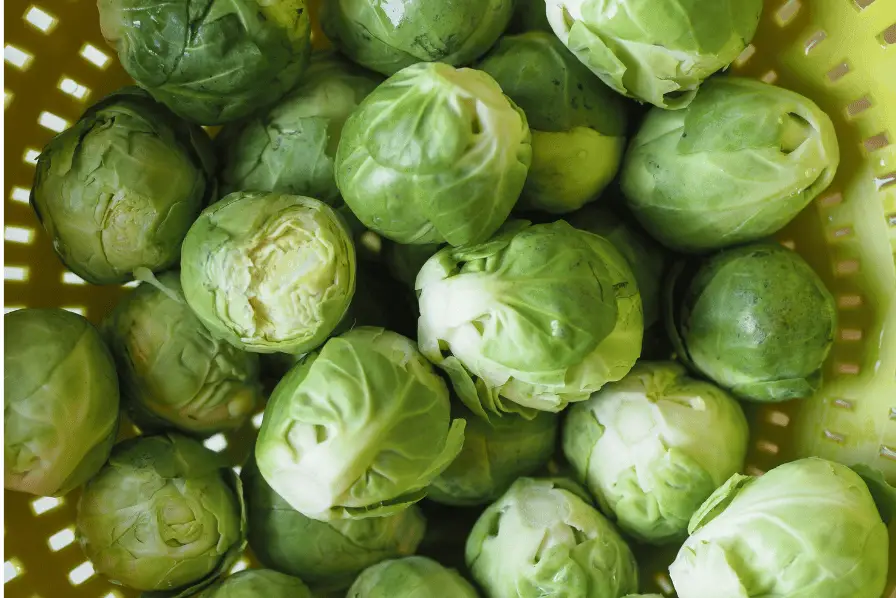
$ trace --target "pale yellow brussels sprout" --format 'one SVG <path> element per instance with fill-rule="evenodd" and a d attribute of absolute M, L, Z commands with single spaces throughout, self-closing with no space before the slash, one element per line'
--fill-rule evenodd
<path fill-rule="evenodd" d="M 300 354 L 313 350 L 329 336 L 346 313 L 355 290 L 355 252 L 350 233 L 340 216 L 329 206 L 313 198 L 274 193 L 238 192 L 230 195 L 205 210 L 187 234 L 182 251 L 181 280 L 186 301 L 213 335 L 247 351 L 262 353 L 278 352 Z"/>

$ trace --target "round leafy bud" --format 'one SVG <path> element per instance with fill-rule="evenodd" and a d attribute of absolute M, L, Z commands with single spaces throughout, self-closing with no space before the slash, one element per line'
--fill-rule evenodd
<path fill-rule="evenodd" d="M 168 272 L 159 276 L 155 285 L 145 282 L 123 299 L 103 323 L 102 332 L 118 366 L 123 403 L 133 421 L 145 432 L 174 428 L 185 433 L 203 436 L 240 427 L 261 402 L 258 357 L 213 337 L 189 307 L 183 297 L 178 272 Z"/>
<path fill-rule="evenodd" d="M 779 231 L 831 184 L 839 163 L 839 149 L 834 127 L 829 117 L 810 100 L 796 93 L 761 82 L 721 76 L 706 82 L 688 108 L 679 111 L 651 110 L 631 144 L 622 170 L 621 185 L 630 209 L 652 236 L 667 246 L 680 251 L 699 253 L 762 239 Z"/>
<path fill-rule="evenodd" d="M 438 598 L 450 596 L 452 598 L 479 598 L 473 586 L 454 570 L 445 568 L 437 562 L 425 557 L 414 556 L 380 563 L 365 570 L 357 579 L 350 589 L 346 598 Z"/>
<path fill-rule="evenodd" d="M 206 209 L 189 231 L 184 243 L 181 261 L 181 280 L 186 301 L 213 335 L 247 351 L 262 353 L 280 352 L 298 354 L 313 350 L 329 336 L 347 311 L 355 290 L 355 253 L 350 234 L 342 220 L 332 208 L 312 198 L 274 193 L 242 192 L 232 194 Z"/>
<path fill-rule="evenodd" d="M 329 340 L 318 353 L 313 353 L 281 379 L 269 401 L 255 451 L 259 469 L 271 487 L 295 509 L 309 517 L 323 521 L 395 514 L 424 498 L 429 483 L 444 470 L 459 453 L 463 444 L 464 420 L 451 420 L 447 387 L 408 338 L 382 329 L 361 327 Z"/>
<path fill-rule="evenodd" d="M 601 389 L 586 402 L 576 404 L 566 416 L 563 434 L 563 451 L 579 477 L 597 499 L 602 508 L 628 534 L 644 542 L 658 545 L 686 537 L 688 521 L 706 499 L 733 474 L 742 471 L 749 433 L 745 416 L 736 400 L 725 391 L 710 383 L 688 377 L 685 368 L 673 362 L 639 362 L 626 377 Z"/>
<path fill-rule="evenodd" d="M 763 4 L 760 0 L 547 0 L 547 18 L 555 33 L 576 57 L 607 84 L 621 94 L 667 109 L 681 109 L 689 104 L 703 80 L 732 63 L 752 39 L 758 25 Z"/>
<path fill-rule="evenodd" d="M 305 68 L 310 50 L 310 22 L 305 0 L 176 0 L 98 0 L 102 36 L 116 49 L 123 68 L 142 87 L 182 117 L 201 125 L 219 124 L 245 117 L 259 108 L 272 104 L 297 83 Z"/>
<path fill-rule="evenodd" d="M 112 359 L 95 328 L 82 316 L 60 309 L 22 309 L 4 315 L 4 487 L 9 490 L 21 491 L 43 496 L 65 494 L 94 475 L 108 458 L 118 429 L 119 413 L 119 397 L 118 380 Z"/>
<path fill-rule="evenodd" d="M 347 120 L 336 155 L 336 181 L 345 201 L 361 222 L 384 237 L 406 244 L 436 244 L 446 242 L 455 246 L 486 241 L 504 223 L 521 194 L 531 159 L 530 133 L 524 113 L 503 94 L 500 87 L 488 74 L 472 69 L 457 69 L 442 63 L 418 63 L 399 72 L 371 93 Z"/>
<path fill-rule="evenodd" d="M 94 284 L 126 283 L 138 267 L 160 272 L 176 264 L 187 231 L 204 206 L 215 197 L 214 158 L 209 139 L 202 129 L 185 123 L 138 88 L 126 88 L 108 96 L 87 110 L 77 123 L 51 140 L 39 157 L 30 201 L 62 262 L 78 276 Z"/>
<path fill-rule="evenodd" d="M 249 533 L 248 540 L 254 555 L 266 566 L 301 578 L 318 590 L 345 590 L 362 570 L 383 560 L 413 554 L 423 537 L 426 523 L 418 507 L 412 506 L 391 516 L 336 520 L 323 522 L 308 518 L 294 509 L 270 487 L 258 470 L 253 457 L 240 473 L 246 493 Z"/>
<path fill-rule="evenodd" d="M 392 75 L 403 68 L 422 62 L 438 62 L 455 66 L 469 64 L 489 49 L 506 29 L 514 9 L 514 0 L 455 0 L 449 3 L 426 0 L 406 0 L 384 3 L 377 0 L 334 0 L 323 3 L 321 22 L 324 32 L 337 48 L 354 62 L 387 75 Z"/>
<path fill-rule="evenodd" d="M 236 561 L 245 546 L 245 513 L 241 484 L 222 456 L 207 449 L 197 442 L 179 435 L 137 437 L 123 442 L 115 447 L 108 463 L 85 487 L 78 504 L 77 529 L 82 547 L 97 571 L 119 584 L 142 591 L 163 590 L 181 592 L 176 596 L 186 596 L 210 583 Z"/>
<path fill-rule="evenodd" d="M 756 401 L 780 401 L 809 397 L 821 386 L 822 366 L 832 347 L 837 324 L 837 312 L 834 299 L 819 277 L 799 255 L 778 245 L 754 244 L 722 252 L 705 261 L 691 278 L 686 271 L 672 277 L 669 292 L 667 326 L 678 355 L 694 369 L 741 398 Z"/>
<path fill-rule="evenodd" d="M 581 489 L 564 480 L 520 478 L 499 500 L 486 509 L 472 530 L 466 545 L 466 562 L 474 578 L 490 598 L 535 598 L 543 596 L 586 598 L 619 597 L 638 590 L 636 562 L 629 548 L 610 523 L 584 499 Z"/>

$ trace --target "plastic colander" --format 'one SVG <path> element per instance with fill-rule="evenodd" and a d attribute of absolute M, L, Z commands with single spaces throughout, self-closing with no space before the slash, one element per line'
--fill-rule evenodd
<path fill-rule="evenodd" d="M 754 434 L 747 472 L 758 474 L 788 459 L 815 454 L 849 464 L 863 462 L 883 470 L 891 482 L 896 482 L 896 0 L 768 0 L 756 37 L 732 67 L 734 72 L 795 90 L 813 99 L 834 119 L 843 160 L 834 183 L 779 236 L 783 243 L 801 253 L 823 278 L 836 297 L 840 318 L 835 347 L 825 368 L 826 386 L 812 399 L 773 406 L 749 407 Z M 100 34 L 96 4 L 90 0 L 5 0 L 5 191 L 4 268 L 5 309 L 58 306 L 78 312 L 97 323 L 126 289 L 90 286 L 63 268 L 27 203 L 37 155 L 47 140 L 72 123 L 91 102 L 129 81 Z M 5 491 L 4 589 L 8 598 L 123 598 L 138 594 L 112 585 L 95 572 L 75 541 L 74 520 L 78 492 L 59 498 L 41 498 Z M 243 430 L 210 438 L 205 444 L 241 463 L 253 442 L 259 418 Z M 659 551 L 642 559 L 644 588 L 673 595 L 665 570 L 675 552 Z M 886 597 L 896 597 L 896 526 L 891 526 L 891 579 Z M 249 566 L 249 555 L 236 566 Z"/>

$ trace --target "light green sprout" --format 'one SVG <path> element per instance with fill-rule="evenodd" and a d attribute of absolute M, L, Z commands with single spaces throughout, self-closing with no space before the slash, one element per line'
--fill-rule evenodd
<path fill-rule="evenodd" d="M 211 333 L 244 350 L 261 353 L 279 352 L 300 354 L 315 349 L 330 335 L 347 311 L 355 290 L 355 252 L 349 231 L 341 218 L 329 206 L 313 198 L 274 193 L 247 192 L 232 194 L 206 209 L 190 230 L 184 242 L 181 263 L 181 280 L 186 301 Z"/>

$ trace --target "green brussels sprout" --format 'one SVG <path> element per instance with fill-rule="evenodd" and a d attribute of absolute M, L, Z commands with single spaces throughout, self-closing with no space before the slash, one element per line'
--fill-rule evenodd
<path fill-rule="evenodd" d="M 301 579 L 271 570 L 263 569 L 244 570 L 218 582 L 198 594 L 195 598 L 314 598 L 312 593 Z"/>
<path fill-rule="evenodd" d="M 391 75 L 409 66 L 422 62 L 438 62 L 456 66 L 469 64 L 488 50 L 505 30 L 513 13 L 514 0 L 454 0 L 449 3 L 426 0 L 403 0 L 399 2 L 383 2 L 379 0 L 330 0 L 322 4 L 321 24 L 324 32 L 337 48 L 354 62 L 384 74 Z"/>
<path fill-rule="evenodd" d="M 884 593 L 888 566 L 888 533 L 865 483 L 858 475 L 845 466 L 818 458 L 809 458 L 781 465 L 758 478 L 735 475 L 706 501 L 690 522 L 688 537 L 670 568 L 671 579 L 680 598 L 755 597 L 760 596 L 846 598 L 878 598 Z"/>
<path fill-rule="evenodd" d="M 456 69 L 445 64 L 419 63 L 400 71 L 368 96 L 346 122 L 336 155 L 336 182 L 347 205 L 368 228 L 393 241 L 408 244 L 435 244 L 447 242 L 455 246 L 486 241 L 503 224 L 520 196 L 531 160 L 531 137 L 525 114 L 503 94 L 498 84 L 488 74 L 472 69 Z"/>
<path fill-rule="evenodd" d="M 418 339 L 421 352 L 448 374 L 460 399 L 478 416 L 488 419 L 488 413 L 515 412 L 531 418 L 536 410 L 559 412 L 571 402 L 585 400 L 602 386 L 625 376 L 640 355 L 643 330 L 641 304 L 634 276 L 624 259 L 607 239 L 573 228 L 565 222 L 530 226 L 528 222 L 516 221 L 505 226 L 505 231 L 484 244 L 460 248 L 445 248 L 427 261 L 417 278 L 420 312 Z"/>
<path fill-rule="evenodd" d="M 245 121 L 226 126 L 215 140 L 221 164 L 219 177 L 222 193 L 227 194 L 236 191 L 273 191 L 313 197 L 330 204 L 338 202 L 339 192 L 335 184 L 334 163 L 336 150 L 345 121 L 358 104 L 382 81 L 380 77 L 359 68 L 328 52 L 314 55 L 301 83 L 274 106 Z"/>
<path fill-rule="evenodd" d="M 507 31 L 514 33 L 523 33 L 531 31 L 543 31 L 554 34 L 547 17 L 545 0 L 516 0 L 516 7 Z"/>
<path fill-rule="evenodd" d="M 491 52 L 478 64 L 478 68 L 492 76 L 500 85 L 505 94 L 525 112 L 532 134 L 532 157 L 530 169 L 517 208 L 539 210 L 559 214 L 571 212 L 596 199 L 617 173 L 625 146 L 626 114 L 621 98 L 595 78 L 592 73 L 572 56 L 553 33 L 532 32 L 520 35 L 504 37 Z"/>
<path fill-rule="evenodd" d="M 487 508 L 474 527 L 466 546 L 466 562 L 474 578 L 490 598 L 539 598 L 545 596 L 560 598 L 617 598 L 636 591 L 638 587 L 636 562 L 628 546 L 611 524 L 585 500 L 580 489 L 564 480 L 519 478 L 504 496 Z"/>
<path fill-rule="evenodd" d="M 610 241 L 627 261 L 633 272 L 638 285 L 643 307 L 645 329 L 660 321 L 662 284 L 666 268 L 666 255 L 663 247 L 646 234 L 635 224 L 631 224 L 609 209 L 590 206 L 569 217 L 569 221 L 572 226 L 603 237 Z"/>
<path fill-rule="evenodd" d="M 294 508 L 308 517 L 322 521 L 391 515 L 423 499 L 430 482 L 462 451 L 464 420 L 451 420 L 448 389 L 409 339 L 380 328 L 361 327 L 329 340 L 318 353 L 310 355 L 302 364 L 293 368 L 275 388 L 268 405 L 255 450 L 259 470 L 274 490 Z"/>
<path fill-rule="evenodd" d="M 313 198 L 274 193 L 243 192 L 230 195 L 205 210 L 190 229 L 184 242 L 181 263 L 181 280 L 186 301 L 212 334 L 244 350 L 260 353 L 279 352 L 301 354 L 317 348 L 330 334 L 346 313 L 355 290 L 355 252 L 349 231 L 340 217 L 329 206 Z"/>
<path fill-rule="evenodd" d="M 141 86 L 183 118 L 202 125 L 219 124 L 241 118 L 276 101 L 297 83 L 305 68 L 310 50 L 310 24 L 305 0 L 149 0 L 98 0 L 101 31 L 109 44 L 115 47 L 124 70 Z"/>
<path fill-rule="evenodd" d="M 822 366 L 832 347 L 837 323 L 837 313 L 834 299 L 818 276 L 798 254 L 774 244 L 754 244 L 719 253 L 706 261 L 692 277 L 685 274 L 681 265 L 671 279 L 668 291 L 666 326 L 679 357 L 693 369 L 743 399 L 772 402 L 808 397 L 821 386 Z"/>
<path fill-rule="evenodd" d="M 780 230 L 832 182 L 839 162 L 839 148 L 831 119 L 812 102 L 793 92 L 753 80 L 722 77 L 707 81 L 688 108 L 681 111 L 651 110 L 631 144 L 623 168 L 620 184 L 634 214 L 655 238 L 670 248 L 688 252 L 702 252 L 761 239 Z"/>
<path fill-rule="evenodd" d="M 434 480 L 428 490 L 428 499 L 444 504 L 460 506 L 486 504 L 500 497 L 517 478 L 534 473 L 546 464 L 554 453 L 557 437 L 558 417 L 553 413 L 540 412 L 531 420 L 512 414 L 492 418 L 488 421 L 476 416 L 461 405 L 453 404 L 456 416 L 466 420 L 463 450 L 441 475 Z"/>
<path fill-rule="evenodd" d="M 250 546 L 254 554 L 263 565 L 301 578 L 317 590 L 345 590 L 362 570 L 383 560 L 413 554 L 424 536 L 426 522 L 418 507 L 412 506 L 391 516 L 321 522 L 306 517 L 294 509 L 270 487 L 258 470 L 254 458 L 250 458 L 241 475 L 246 494 Z"/>
<path fill-rule="evenodd" d="M 109 455 L 117 433 L 119 418 L 119 389 L 114 363 L 97 330 L 83 317 L 61 309 L 22 309 L 4 315 L 4 489 L 30 493 L 41 496 L 66 494 L 99 471 Z"/>
<path fill-rule="evenodd" d="M 94 284 L 126 283 L 138 267 L 160 272 L 176 264 L 184 236 L 204 206 L 215 197 L 214 158 L 210 140 L 202 129 L 183 122 L 140 89 L 125 88 L 106 97 L 88 109 L 75 125 L 52 139 L 39 155 L 31 198 L 31 204 L 62 262 L 78 276 Z"/>
<path fill-rule="evenodd" d="M 426 557 L 415 556 L 394 560 L 386 561 L 370 567 L 362 573 L 351 587 L 346 598 L 441 598 L 445 597 L 458 598 L 478 598 L 478 594 L 470 583 L 454 570 L 445 568 L 437 562 Z"/>
<path fill-rule="evenodd" d="M 86 485 L 77 507 L 77 532 L 83 549 L 97 570 L 119 584 L 142 591 L 170 591 L 183 598 L 209 584 L 236 561 L 246 544 L 246 518 L 241 484 L 222 456 L 207 449 L 194 440 L 174 434 L 133 438 L 116 445 L 108 462 Z"/>
<path fill-rule="evenodd" d="M 387 267 L 394 278 L 413 290 L 417 275 L 426 261 L 439 251 L 442 246 L 438 244 L 416 245 L 408 245 L 389 242 L 384 253 Z"/>
<path fill-rule="evenodd" d="M 185 433 L 203 436 L 240 427 L 262 401 L 258 357 L 213 338 L 184 300 L 178 273 L 168 272 L 159 276 L 155 284 L 145 282 L 124 298 L 103 323 L 101 329 L 118 367 L 123 404 L 134 422 L 145 432 L 174 428 Z"/>
<path fill-rule="evenodd" d="M 613 89 L 622 94 L 665 109 L 681 109 L 689 104 L 703 80 L 732 63 L 749 43 L 756 31 L 763 6 L 763 0 L 547 0 L 547 17 L 555 33 L 577 58 Z"/>
<path fill-rule="evenodd" d="M 620 381 L 607 385 L 586 402 L 576 404 L 567 414 L 563 432 L 563 451 L 579 477 L 597 499 L 603 511 L 616 520 L 622 530 L 641 541 L 653 544 L 662 544 L 686 538 L 688 521 L 706 499 L 731 476 L 743 470 L 749 432 L 746 419 L 737 401 L 726 392 L 710 383 L 688 377 L 685 368 L 673 362 L 639 362 L 627 376 Z"/>

